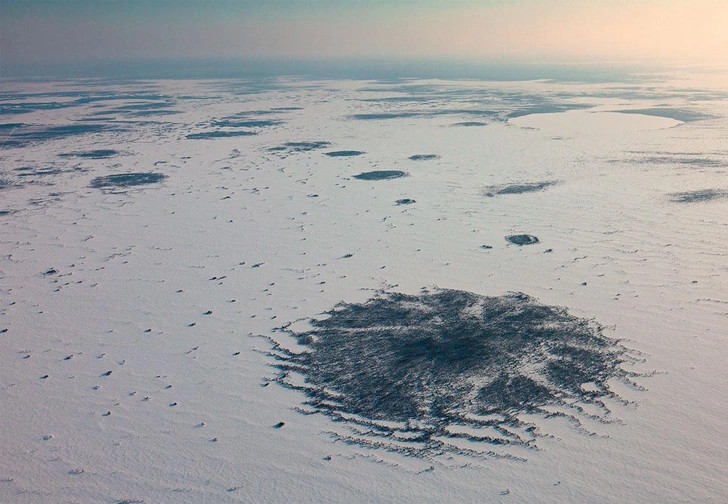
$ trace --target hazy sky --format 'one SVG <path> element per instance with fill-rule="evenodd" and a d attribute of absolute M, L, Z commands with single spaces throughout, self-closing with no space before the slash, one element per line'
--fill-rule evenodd
<path fill-rule="evenodd" d="M 0 59 L 8 63 L 33 63 L 46 61 L 129 60 L 174 57 L 214 58 L 293 57 L 300 58 L 395 57 L 474 58 L 557 62 L 603 60 L 670 60 L 691 63 L 728 63 L 728 0 L 294 0 L 0 0 Z"/>

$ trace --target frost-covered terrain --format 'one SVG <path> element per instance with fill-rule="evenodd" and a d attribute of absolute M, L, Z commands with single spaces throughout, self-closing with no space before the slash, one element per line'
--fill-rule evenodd
<path fill-rule="evenodd" d="M 725 502 L 728 489 L 728 88 L 677 75 L 616 83 L 401 81 L 307 81 L 291 79 L 192 81 L 4 81 L 0 101 L 0 502 L 257 502 Z"/>

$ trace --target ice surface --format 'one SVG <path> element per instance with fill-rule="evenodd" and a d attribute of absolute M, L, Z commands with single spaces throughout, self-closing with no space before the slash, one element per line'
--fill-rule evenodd
<path fill-rule="evenodd" d="M 727 101 L 725 90 L 703 85 L 695 72 L 615 83 L 304 80 L 150 81 L 3 81 L 0 154 L 0 502 L 170 502 L 723 502 L 728 494 L 726 419 L 728 415 L 728 262 Z M 465 306 L 454 319 L 435 310 L 421 322 L 396 326 L 390 342 L 411 343 L 418 333 L 426 340 L 418 348 L 445 363 L 428 374 L 427 359 L 403 360 L 396 344 L 391 352 L 340 352 L 327 361 L 370 377 L 375 386 L 402 375 L 402 385 L 417 391 L 414 417 L 373 415 L 388 408 L 385 386 L 373 408 L 339 408 L 348 393 L 367 393 L 328 366 L 314 371 L 306 353 L 332 335 L 312 333 L 312 320 L 338 322 L 331 307 L 365 306 L 369 299 L 399 295 L 410 312 L 424 314 L 429 293 L 458 291 L 481 301 L 524 292 L 539 307 L 564 307 L 569 316 L 602 329 L 598 336 L 628 350 L 629 360 L 607 360 L 604 375 L 572 349 L 563 352 L 562 374 L 543 374 L 559 344 L 512 346 L 511 388 L 470 369 L 483 369 L 473 348 L 472 319 L 486 303 Z M 553 376 L 569 385 L 561 397 L 524 409 L 517 390 L 555 390 Z M 93 180 L 122 181 L 128 174 L 165 175 L 158 183 L 97 189 Z M 444 426 L 433 412 L 451 405 L 460 400 L 458 421 Z M 431 448 L 412 457 L 393 447 L 409 447 L 418 436 Z M 355 173 L 407 173 L 393 180 L 356 180 Z M 311 405 L 303 387 L 320 386 L 327 402 Z M 257 134 L 200 140 L 187 135 L 249 131 Z M 504 236 L 536 235 L 540 242 L 514 247 Z M 281 364 L 303 364 L 288 371 L 286 388 L 277 382 Z M 333 157 L 326 154 L 350 149 L 367 155 Z M 439 337 L 465 342 L 463 348 L 439 344 Z M 417 163 L 407 158 L 422 153 L 439 158 Z M 497 319 L 505 331 L 519 326 L 506 317 Z M 501 409 L 477 408 L 484 398 Z M 492 393 L 464 397 L 474 389 Z M 452 127 L 478 122 L 488 127 Z M 316 414 L 321 408 L 341 415 Z"/>

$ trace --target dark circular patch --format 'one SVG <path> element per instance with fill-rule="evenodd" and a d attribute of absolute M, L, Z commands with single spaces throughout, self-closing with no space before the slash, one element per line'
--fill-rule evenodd
<path fill-rule="evenodd" d="M 126 187 L 140 185 L 151 184 L 159 182 L 166 178 L 166 176 L 160 173 L 154 173 L 148 172 L 146 173 L 130 173 L 109 175 L 95 178 L 92 180 L 90 186 L 96 188 Z"/>
<path fill-rule="evenodd" d="M 363 172 L 352 177 L 361 180 L 384 180 L 398 178 L 407 176 L 407 172 L 396 170 L 381 170 L 377 171 Z"/>
<path fill-rule="evenodd" d="M 535 236 L 526 234 L 520 234 L 518 235 L 512 235 L 506 236 L 506 240 L 511 243 L 517 245 L 521 246 L 539 243 L 539 239 Z"/>
<path fill-rule="evenodd" d="M 468 127 L 474 127 L 487 126 L 487 123 L 483 122 L 475 121 L 464 121 L 466 122 L 462 122 L 454 123 L 453 126 Z"/>
<path fill-rule="evenodd" d="M 325 153 L 326 156 L 333 157 L 352 157 L 361 155 L 366 154 L 362 151 L 350 150 L 344 150 L 340 151 L 334 151 Z"/>
<path fill-rule="evenodd" d="M 83 151 L 65 153 L 59 154 L 59 157 L 67 158 L 71 158 L 76 157 L 76 158 L 99 159 L 104 159 L 112 157 L 118 155 L 119 151 L 111 149 L 95 149 L 97 150 Z"/>
<path fill-rule="evenodd" d="M 716 189 L 702 189 L 704 190 L 699 190 L 683 192 L 679 192 L 670 194 L 671 201 L 677 203 L 695 203 L 706 202 L 718 199 L 728 199 L 728 191 Z"/>
<path fill-rule="evenodd" d="M 281 146 L 272 147 L 267 150 L 270 152 L 282 152 L 290 154 L 295 153 L 309 152 L 318 149 L 324 148 L 330 146 L 332 143 L 325 141 L 314 141 L 312 142 L 287 142 Z"/>
<path fill-rule="evenodd" d="M 492 197 L 498 195 L 505 195 L 520 194 L 534 192 L 538 192 L 543 190 L 558 183 L 555 181 L 546 181 L 542 182 L 527 183 L 513 184 L 509 184 L 498 186 L 493 186 L 486 188 L 485 192 L 486 196 Z"/>
<path fill-rule="evenodd" d="M 488 445 L 514 445 L 531 448 L 539 434 L 535 425 L 521 418 L 523 414 L 565 417 L 581 429 L 580 417 L 608 423 L 610 412 L 603 399 L 607 397 L 618 398 L 607 383 L 614 378 L 635 385 L 629 378 L 638 375 L 625 371 L 620 364 L 632 359 L 618 342 L 604 336 L 600 325 L 568 314 L 564 308 L 543 305 L 523 293 L 512 293 L 495 298 L 455 290 L 438 290 L 417 296 L 384 292 L 362 304 L 341 304 L 325 314 L 326 318 L 309 320 L 311 329 L 296 333 L 287 326 L 281 328 L 307 349 L 297 354 L 271 339 L 280 384 L 306 393 L 307 413 L 322 413 L 347 425 L 349 434 L 337 436 L 347 442 L 427 457 L 447 453 L 493 455 Z M 471 441 L 468 448 L 456 447 L 456 439 Z M 305 383 L 295 378 L 296 373 L 304 376 Z M 599 413 L 586 413 L 584 405 Z"/>

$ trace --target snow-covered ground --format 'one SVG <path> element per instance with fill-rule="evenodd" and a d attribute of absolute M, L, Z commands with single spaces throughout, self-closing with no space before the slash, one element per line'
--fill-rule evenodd
<path fill-rule="evenodd" d="M 275 80 L 257 81 L 9 81 L 3 82 L 0 174 L 0 502 L 259 502 L 725 502 L 728 497 L 728 174 L 728 91 L 676 79 L 611 83 L 405 81 L 393 82 Z M 275 328 L 322 314 L 341 302 L 361 304 L 381 291 L 411 294 L 438 287 L 494 296 L 517 291 L 603 325 L 605 337 L 619 339 L 635 359 L 621 364 L 638 386 L 612 379 L 607 423 L 583 415 L 581 429 L 564 417 L 521 413 L 541 434 L 532 446 L 484 446 L 464 440 L 473 453 L 414 456 L 353 442 L 346 423 L 322 414 L 302 415 L 303 392 L 280 385 L 272 345 L 298 348 L 291 337 Z M 166 177 L 148 184 L 120 186 L 112 174 L 157 173 Z M 403 172 L 404 176 L 380 180 L 356 179 L 354 175 L 374 171 Z M 540 242 L 518 247 L 504 237 L 522 234 L 534 235 Z"/>

